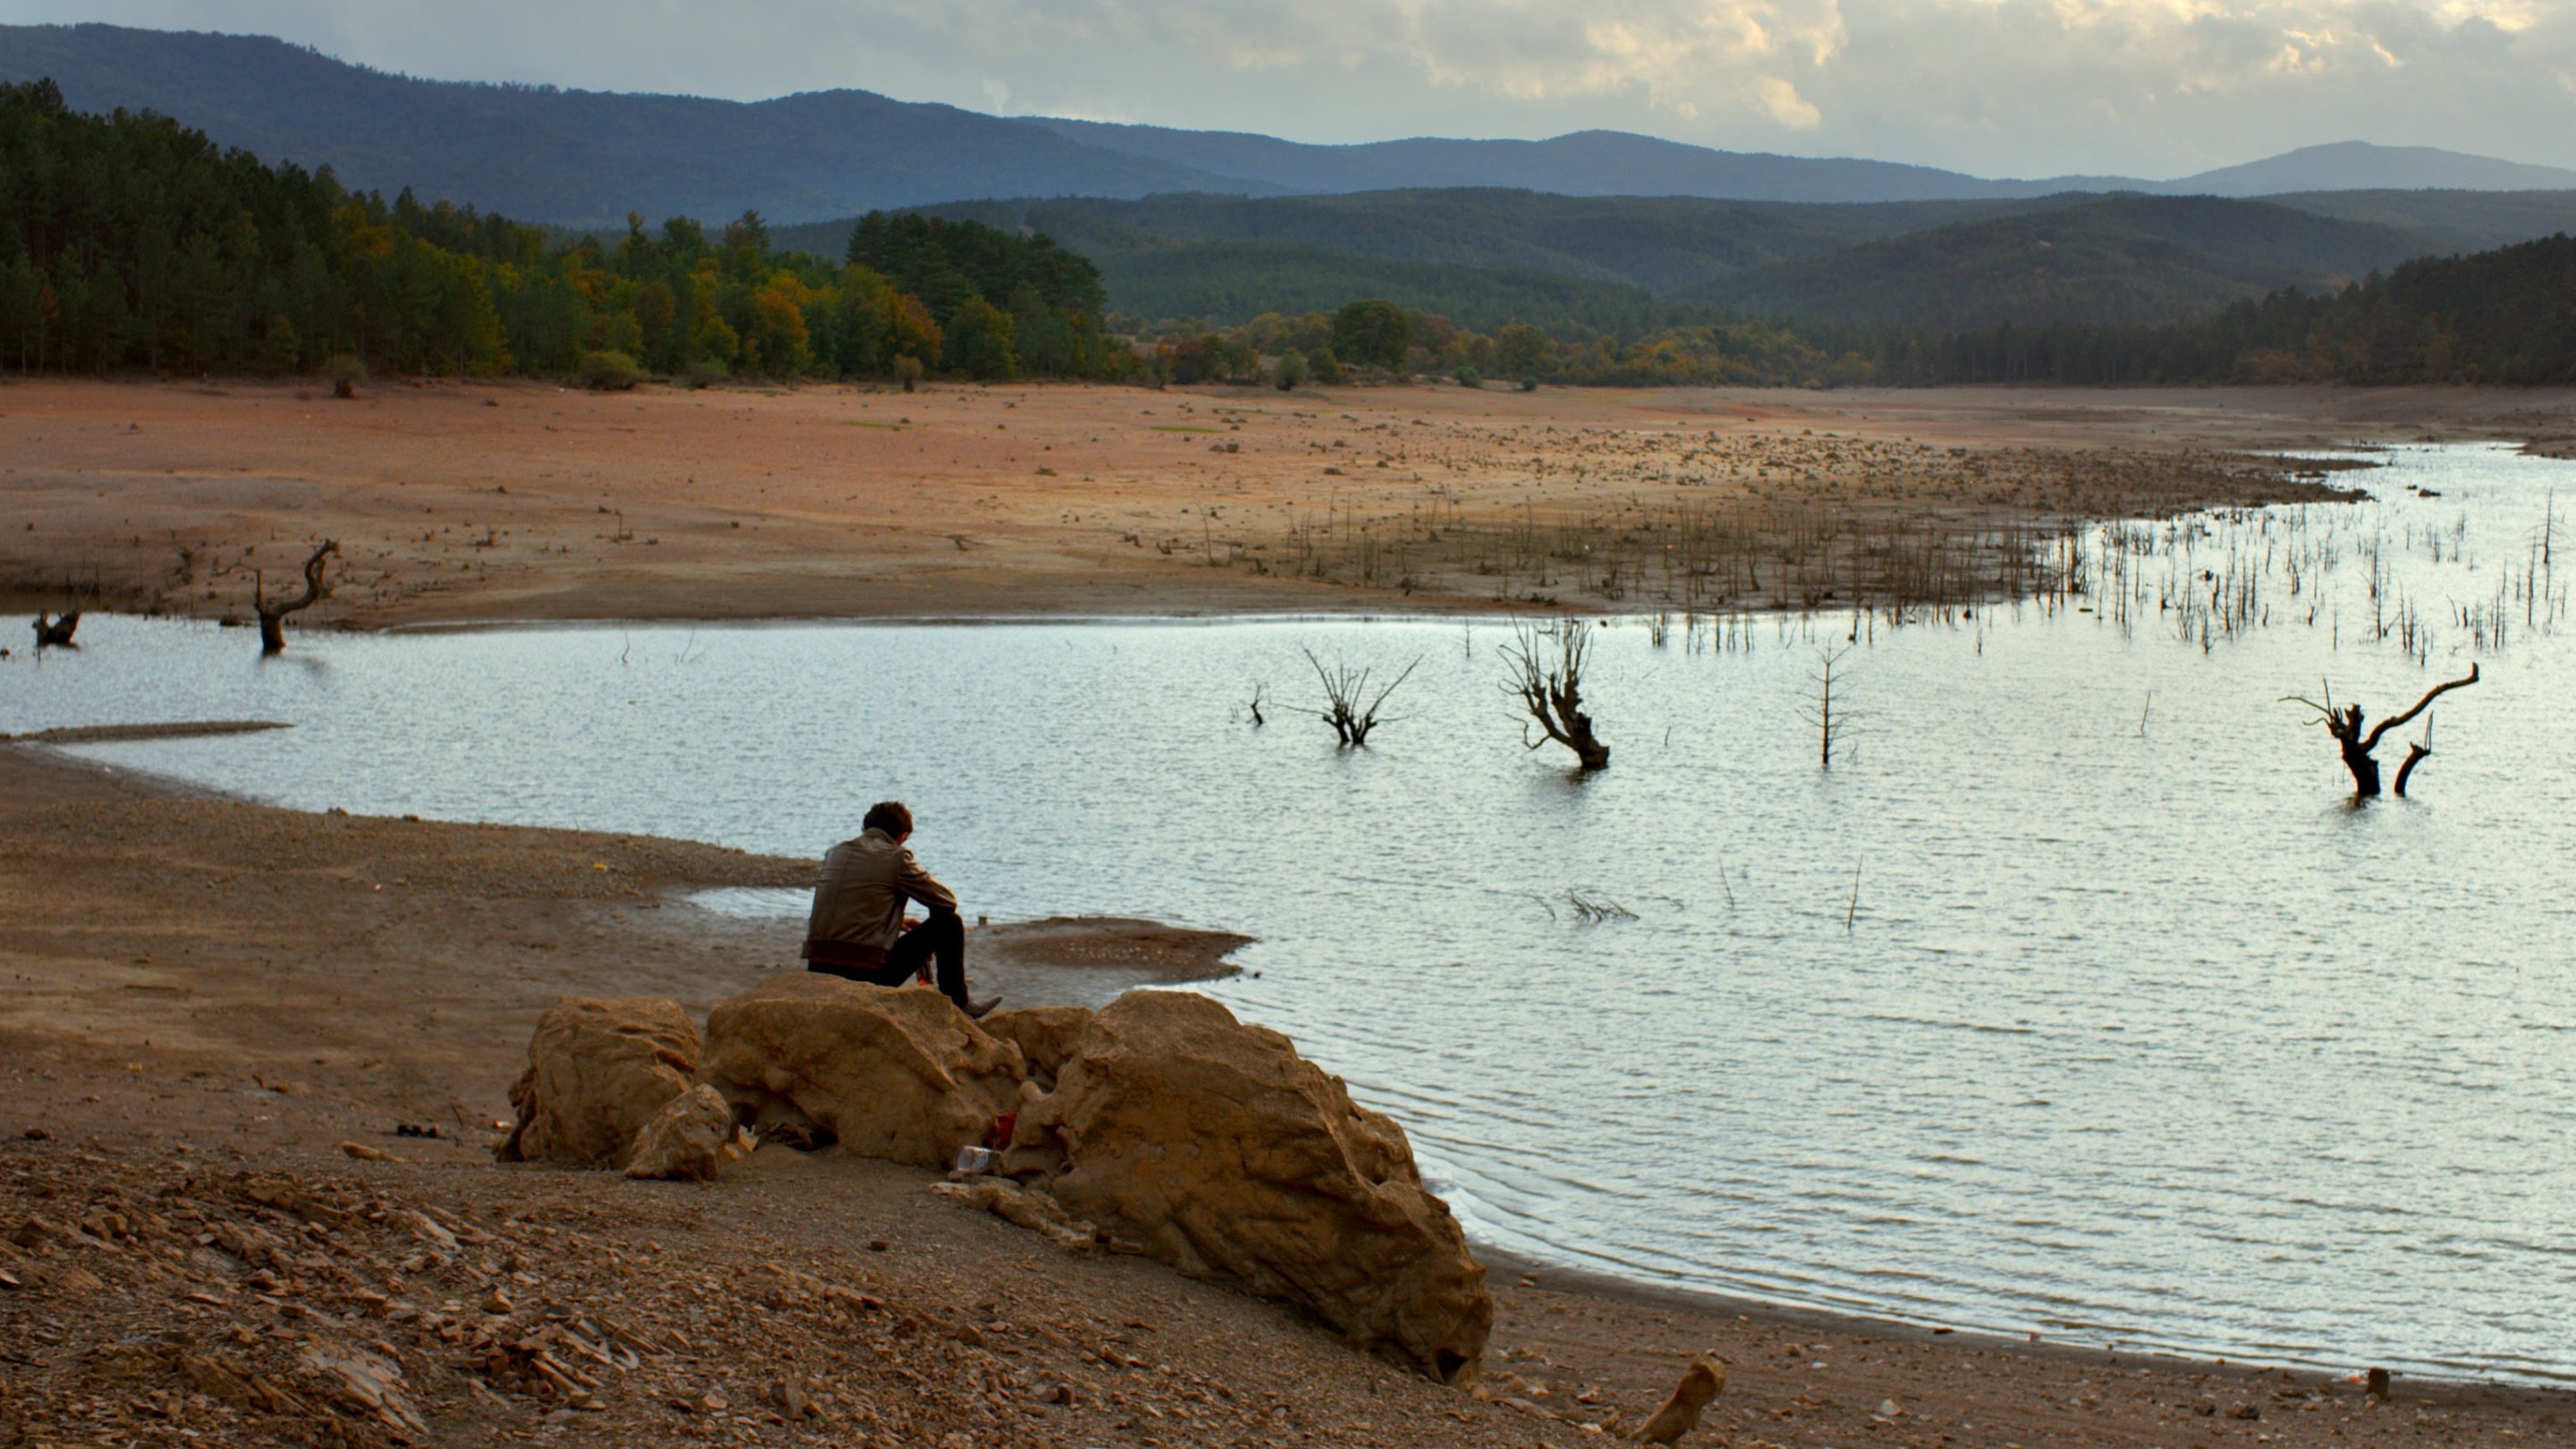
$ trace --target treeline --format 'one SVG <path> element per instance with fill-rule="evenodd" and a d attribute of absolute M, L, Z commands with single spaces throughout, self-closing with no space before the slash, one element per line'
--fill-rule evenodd
<path fill-rule="evenodd" d="M 2287 290 L 2164 327 L 2069 324 L 1957 330 L 1762 320 L 1666 307 L 1606 324 L 1576 320 L 1532 293 L 1480 329 L 1381 299 L 1261 314 L 1235 328 L 1122 322 L 1106 314 L 1101 271 L 1047 237 L 954 216 L 874 212 L 854 225 L 839 261 L 773 248 L 768 228 L 751 212 L 713 232 L 685 217 L 615 235 L 563 237 L 467 207 L 347 191 L 328 171 L 267 164 L 154 114 L 73 114 L 50 81 L 0 86 L 0 371 L 299 373 L 367 368 L 404 374 L 578 376 L 614 384 L 644 371 L 699 379 L 731 373 L 784 377 L 1046 376 L 1294 385 L 1358 375 L 1559 384 L 1813 386 L 2047 381 L 2088 384 L 2324 381 L 2531 384 L 2576 382 L 2576 242 L 2563 235 L 2466 256 L 2412 261 L 2326 296 Z M 1368 282 L 1344 273 L 1342 298 Z"/>
<path fill-rule="evenodd" d="M 1555 384 L 1813 386 L 2044 382 L 2089 385 L 2322 382 L 2526 385 L 2576 384 L 2576 239 L 2561 235 L 2471 255 L 2414 260 L 2325 296 L 2286 290 L 2231 305 L 2205 318 L 2158 327 L 2012 326 L 1953 332 L 1727 318 L 1624 338 L 1586 330 L 1507 325 L 1487 335 L 1458 327 L 1442 316 L 1370 303 L 1402 321 L 1401 347 L 1383 343 L 1355 360 L 1346 334 L 1348 306 L 1338 313 L 1266 314 L 1236 329 L 1180 329 L 1160 339 L 1149 364 L 1174 381 L 1328 379 L 1356 362 L 1381 374 L 1435 374 L 1478 384 L 1494 379 Z"/>
<path fill-rule="evenodd" d="M 751 213 L 715 232 L 679 217 L 650 232 L 634 217 L 624 238 L 554 240 L 543 230 L 469 208 L 346 191 L 328 171 L 268 165 L 155 114 L 74 114 L 50 80 L 0 87 L 0 368 L 23 371 L 297 373 L 356 365 L 405 374 L 572 376 L 619 382 L 636 374 L 870 377 L 949 371 L 977 377 L 1127 375 L 1134 355 L 1103 335 L 1098 274 L 1049 243 L 970 224 L 872 218 L 845 263 L 771 250 L 766 227 Z"/>
<path fill-rule="evenodd" d="M 2002 328 L 1910 340 L 1884 357 L 1881 371 L 1893 383 L 2050 381 L 2081 384 L 2332 381 L 2366 385 L 2415 384 L 2561 385 L 2576 383 L 2576 239 L 2563 234 L 2471 255 L 2414 260 L 2327 296 L 2280 291 L 2259 302 L 2239 302 L 2203 319 L 2157 328 Z"/>
<path fill-rule="evenodd" d="M 1264 314 L 1235 329 L 1176 329 L 1151 342 L 1143 366 L 1156 381 L 1296 384 L 1431 374 L 1478 386 L 1494 383 L 1630 386 L 1838 386 L 1878 381 L 1880 336 L 1853 329 L 1739 318 L 1666 328 L 1628 339 L 1579 327 L 1552 329 L 1516 322 L 1485 333 L 1463 328 L 1444 316 L 1369 298 L 1328 313 Z"/>

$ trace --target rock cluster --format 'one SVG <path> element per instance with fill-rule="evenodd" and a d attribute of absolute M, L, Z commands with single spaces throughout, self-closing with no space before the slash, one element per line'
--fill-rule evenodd
<path fill-rule="evenodd" d="M 997 1178 L 959 1184 L 952 1194 L 1075 1249 L 1120 1248 L 1309 1308 L 1350 1338 L 1397 1354 L 1434 1379 L 1463 1386 L 1476 1380 L 1493 1313 L 1483 1276 L 1446 1204 L 1424 1189 L 1401 1127 L 1352 1101 L 1343 1083 L 1300 1057 L 1286 1036 L 1238 1021 L 1217 1002 L 1188 992 L 1133 991 L 1101 1010 L 1064 1007 L 1005 1012 L 976 1023 L 927 990 L 887 990 L 799 972 L 716 1005 L 702 1049 L 670 1003 L 565 1001 L 545 1014 L 514 1100 L 522 1114 L 502 1157 L 627 1165 L 631 1176 L 705 1178 L 717 1170 L 736 1123 L 794 1143 L 837 1142 L 842 1152 L 941 1170 L 966 1146 L 998 1145 Z"/>

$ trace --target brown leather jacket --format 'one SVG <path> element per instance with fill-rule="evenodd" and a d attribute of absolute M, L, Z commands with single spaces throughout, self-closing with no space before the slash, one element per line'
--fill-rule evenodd
<path fill-rule="evenodd" d="M 823 861 L 811 911 L 804 954 L 807 959 L 880 959 L 901 936 L 906 901 L 918 902 L 934 913 L 953 912 L 958 904 L 954 893 L 923 870 L 910 851 L 881 829 L 868 829 L 856 838 L 833 846 Z"/>

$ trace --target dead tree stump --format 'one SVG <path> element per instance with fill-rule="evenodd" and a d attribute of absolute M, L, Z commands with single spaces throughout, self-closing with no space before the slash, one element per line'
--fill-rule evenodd
<path fill-rule="evenodd" d="M 2477 683 L 2480 669 L 2474 662 L 2467 676 L 2436 685 L 2403 714 L 2383 720 L 2364 733 L 2364 707 L 2355 702 L 2338 709 L 2332 704 L 2330 688 L 2323 704 L 2300 696 L 2284 697 L 2287 702 L 2299 702 L 2317 712 L 2316 722 L 2324 726 L 2338 747 L 2341 759 L 2354 782 L 2356 799 L 2375 798 L 2382 793 L 2381 769 L 2373 753 L 2386 733 L 2421 715 L 2442 693 Z M 2418 763 L 2432 752 L 2427 744 L 2414 744 L 2398 772 L 2395 793 L 2404 797 L 2407 780 Z"/>
<path fill-rule="evenodd" d="M 1581 679 L 1588 660 L 1589 630 L 1582 620 L 1568 620 L 1544 625 L 1516 624 L 1515 641 L 1500 650 L 1513 671 L 1504 687 L 1518 698 L 1526 714 L 1542 733 L 1533 739 L 1526 723 L 1522 729 L 1525 748 L 1534 749 L 1551 740 L 1575 752 L 1580 771 L 1606 769 L 1611 751 L 1595 734 L 1591 717 L 1582 708 Z"/>
<path fill-rule="evenodd" d="M 282 654 L 285 648 L 283 625 L 285 617 L 309 607 L 330 593 L 326 577 L 328 559 L 337 552 L 336 542 L 326 540 L 316 548 L 303 566 L 304 592 L 293 599 L 268 600 L 264 593 L 264 580 L 260 574 L 254 574 L 254 606 L 259 619 L 263 656 Z"/>
<path fill-rule="evenodd" d="M 33 625 L 37 648 L 77 648 L 74 638 L 82 615 L 79 611 L 71 611 L 57 617 L 40 612 Z"/>

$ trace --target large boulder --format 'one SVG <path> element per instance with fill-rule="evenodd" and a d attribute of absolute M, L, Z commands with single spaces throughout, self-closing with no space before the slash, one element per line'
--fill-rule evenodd
<path fill-rule="evenodd" d="M 1303 1304 L 1355 1339 L 1391 1348 L 1443 1383 L 1471 1383 L 1478 1374 L 1493 1312 L 1483 1275 L 1445 1203 L 1424 1189 L 1401 1127 L 1353 1103 L 1342 1082 L 1299 1057 L 1288 1037 L 1239 1022 L 1220 1004 L 1190 992 L 1132 991 L 1092 1015 L 1060 1068 L 1054 1090 L 1022 1108 L 1013 1139 L 1012 1167 L 1042 1153 L 1053 1166 L 1030 1174 L 1071 1213 L 1191 1274 L 1233 1279 L 1255 1292 Z"/>
<path fill-rule="evenodd" d="M 940 1170 L 950 1166 L 958 1147 L 982 1143 L 996 1118 L 1016 1109 L 1025 1068 L 1017 1045 L 987 1033 L 936 991 L 876 987 L 818 973 L 781 973 L 755 989 L 720 1003 L 711 1011 L 700 1078 L 761 1127 L 792 1120 L 830 1132 L 847 1152 Z"/>
<path fill-rule="evenodd" d="M 1093 1016 L 1092 1009 L 1078 1006 L 1042 1006 L 990 1013 L 979 1024 L 989 1033 L 1012 1041 L 1021 1049 L 1029 1081 L 1050 1090 Z"/>
<path fill-rule="evenodd" d="M 692 1021 L 674 1002 L 650 998 L 570 999 L 561 1000 L 542 1015 L 529 1047 L 529 1065 L 510 1093 L 517 1121 L 495 1154 L 501 1161 L 548 1161 L 603 1167 L 625 1166 L 637 1132 L 674 1098 L 688 1088 L 699 1061 L 700 1039 Z"/>

